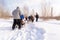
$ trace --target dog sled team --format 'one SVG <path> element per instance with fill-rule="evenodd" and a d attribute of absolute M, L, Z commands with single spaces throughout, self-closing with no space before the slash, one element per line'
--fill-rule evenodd
<path fill-rule="evenodd" d="M 37 12 L 35 16 L 31 15 L 30 16 L 26 16 L 22 14 L 21 15 L 21 11 L 19 7 L 15 8 L 17 9 L 14 9 L 12 13 L 13 17 L 13 21 L 12 30 L 14 30 L 16 25 L 18 25 L 18 29 L 21 29 L 22 25 L 26 24 L 25 23 L 24 21 L 28 21 L 27 22 L 29 21 L 34 22 L 34 18 L 36 18 L 36 21 L 37 23 L 39 16 Z"/>

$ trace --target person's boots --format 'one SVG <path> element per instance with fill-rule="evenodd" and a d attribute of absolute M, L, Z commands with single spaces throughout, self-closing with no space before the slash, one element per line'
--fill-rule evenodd
<path fill-rule="evenodd" d="M 18 29 L 21 29 L 21 27 L 18 27 Z"/>
<path fill-rule="evenodd" d="M 18 29 L 21 29 L 21 24 L 19 24 Z"/>
<path fill-rule="evenodd" d="M 38 22 L 38 18 L 36 18 L 36 22 Z"/>
<path fill-rule="evenodd" d="M 16 28 L 13 26 L 12 29 L 13 30 Z"/>

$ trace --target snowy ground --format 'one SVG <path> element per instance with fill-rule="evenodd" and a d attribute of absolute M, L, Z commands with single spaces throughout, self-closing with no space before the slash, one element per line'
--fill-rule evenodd
<path fill-rule="evenodd" d="M 13 20 L 11 18 L 10 20 L 0 19 L 0 40 L 60 40 L 60 21 L 52 20 L 47 21 L 43 21 L 39 20 L 40 21 L 32 23 L 30 22 L 31 23 L 26 23 L 21 29 L 21 30 L 16 29 L 14 30 L 11 29 L 13 22 Z"/>

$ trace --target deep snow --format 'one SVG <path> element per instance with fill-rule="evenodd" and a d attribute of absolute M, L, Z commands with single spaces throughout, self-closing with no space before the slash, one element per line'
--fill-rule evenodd
<path fill-rule="evenodd" d="M 13 20 L 11 19 L 7 20 L 3 19 L 0 19 L 0 40 L 60 40 L 60 24 L 59 26 L 60 22 L 60 21 L 53 20 L 47 21 L 43 21 L 39 20 L 38 22 L 34 22 L 32 23 L 30 22 L 25 24 L 20 30 L 16 28 L 17 29 L 13 30 L 11 29 L 13 22 Z"/>

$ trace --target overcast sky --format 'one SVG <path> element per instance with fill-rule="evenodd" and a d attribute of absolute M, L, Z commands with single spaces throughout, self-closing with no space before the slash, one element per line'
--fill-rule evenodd
<path fill-rule="evenodd" d="M 54 15 L 59 15 L 60 13 L 60 0 L 0 0 L 0 4 L 4 5 L 7 9 L 9 9 L 10 12 L 12 12 L 12 10 L 13 10 L 18 6 L 21 8 L 25 5 L 29 7 L 29 10 L 33 9 L 39 13 L 41 9 L 41 3 L 44 2 L 42 3 L 46 2 L 48 5 L 50 1 L 50 6 L 54 7 L 53 8 L 53 11 Z"/>

